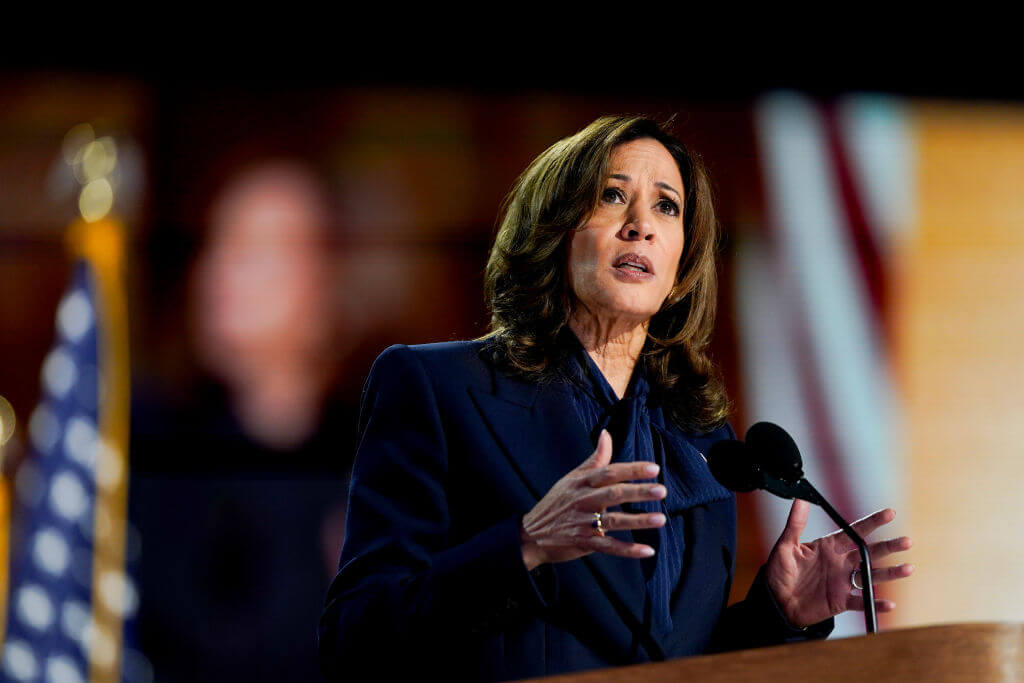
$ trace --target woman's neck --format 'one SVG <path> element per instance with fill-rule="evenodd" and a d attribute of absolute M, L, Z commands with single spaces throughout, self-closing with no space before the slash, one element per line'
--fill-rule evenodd
<path fill-rule="evenodd" d="M 570 317 L 569 326 L 620 399 L 625 394 L 647 337 L 647 321 L 639 322 L 622 318 L 610 318 L 591 315 L 589 311 L 577 308 Z"/>

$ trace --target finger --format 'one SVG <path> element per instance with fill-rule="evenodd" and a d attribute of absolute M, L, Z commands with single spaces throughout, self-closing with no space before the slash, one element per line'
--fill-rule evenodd
<path fill-rule="evenodd" d="M 789 514 L 786 525 L 779 539 L 779 543 L 785 543 L 798 544 L 800 541 L 800 537 L 806 525 L 809 514 L 810 504 L 805 501 L 798 499 L 794 501 Z"/>
<path fill-rule="evenodd" d="M 888 567 L 872 568 L 872 583 L 877 584 L 889 581 L 905 578 L 911 575 L 914 570 L 914 565 L 907 563 L 896 565 L 897 566 Z M 858 583 L 860 583 L 860 574 L 858 570 Z"/>
<path fill-rule="evenodd" d="M 846 610 L 864 611 L 865 602 L 862 595 L 850 595 L 847 600 Z M 876 599 L 875 604 L 876 612 L 880 613 L 893 611 L 896 605 L 893 601 L 885 599 Z"/>
<path fill-rule="evenodd" d="M 660 484 L 627 484 L 621 483 L 596 489 L 591 493 L 583 496 L 578 502 L 578 509 L 594 512 L 601 512 L 607 508 L 625 503 L 659 500 L 665 497 L 667 492 L 664 486 Z"/>
<path fill-rule="evenodd" d="M 663 526 L 666 522 L 666 516 L 661 513 L 642 513 L 638 514 L 615 512 L 602 514 L 602 525 L 605 531 L 631 530 L 655 528 Z"/>
<path fill-rule="evenodd" d="M 660 468 L 655 463 L 647 462 L 634 462 L 632 463 L 618 463 L 606 465 L 590 471 L 583 479 L 583 483 L 593 488 L 597 488 L 620 482 L 642 479 L 651 479 L 657 476 Z"/>
<path fill-rule="evenodd" d="M 858 534 L 864 538 L 882 526 L 891 522 L 895 517 L 895 511 L 889 508 L 875 512 L 855 522 L 851 525 Z"/>
<path fill-rule="evenodd" d="M 610 463 L 612 455 L 612 441 L 611 436 L 607 430 L 602 430 L 599 436 L 597 446 L 591 455 L 581 463 L 581 468 L 589 469 L 606 466 Z"/>
<path fill-rule="evenodd" d="M 898 538 L 889 539 L 868 545 L 870 559 L 874 562 L 880 560 L 894 553 L 909 550 L 912 545 L 911 538 L 903 536 Z"/>
<path fill-rule="evenodd" d="M 629 543 L 607 536 L 593 536 L 586 541 L 585 546 L 589 549 L 596 552 L 622 557 L 640 559 L 651 557 L 655 554 L 654 549 L 647 545 L 636 543 Z"/>

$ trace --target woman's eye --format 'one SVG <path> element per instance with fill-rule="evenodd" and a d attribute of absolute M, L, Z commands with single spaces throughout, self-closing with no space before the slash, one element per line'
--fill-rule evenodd
<path fill-rule="evenodd" d="M 674 201 L 667 199 L 662 199 L 658 204 L 659 210 L 668 215 L 673 216 L 679 216 L 679 207 Z"/>
<path fill-rule="evenodd" d="M 606 188 L 602 194 L 602 200 L 611 203 L 624 203 L 625 199 L 623 193 L 617 188 Z"/>

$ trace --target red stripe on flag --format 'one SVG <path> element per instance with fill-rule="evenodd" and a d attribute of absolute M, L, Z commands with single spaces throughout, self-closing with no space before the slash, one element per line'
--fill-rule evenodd
<path fill-rule="evenodd" d="M 824 487 L 831 504 L 846 518 L 855 508 L 853 496 L 841 466 L 839 446 L 835 428 L 829 413 L 827 396 L 824 390 L 824 378 L 815 353 L 808 318 L 808 307 L 803 294 L 797 285 L 799 299 L 790 312 L 795 341 L 796 361 L 804 413 L 807 417 L 809 433 L 812 444 L 807 445 L 817 456 L 824 479 Z M 769 230 L 771 243 L 775 253 L 774 264 L 779 282 L 786 282 L 785 274 L 790 270 L 784 262 L 779 238 L 777 221 L 779 214 L 774 204 L 776 199 L 768 192 L 767 201 L 775 218 Z M 838 213 L 842 208 L 835 205 L 834 210 Z M 841 221 L 843 216 L 836 215 Z"/>
<path fill-rule="evenodd" d="M 835 172 L 836 185 L 843 205 L 845 221 L 860 268 L 864 286 L 870 300 L 876 331 L 886 335 L 885 315 L 888 286 L 886 274 L 874 227 L 870 224 L 852 167 L 849 154 L 840 131 L 837 105 L 821 107 L 827 135 L 829 153 Z"/>

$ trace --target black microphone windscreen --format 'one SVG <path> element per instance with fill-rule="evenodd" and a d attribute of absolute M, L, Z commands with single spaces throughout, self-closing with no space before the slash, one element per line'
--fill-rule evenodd
<path fill-rule="evenodd" d="M 749 428 L 746 435 L 746 445 L 751 451 L 752 458 L 766 474 L 789 483 L 794 483 L 803 477 L 802 460 L 798 447 L 790 435 L 779 426 L 769 422 L 759 422 Z"/>
<path fill-rule="evenodd" d="M 744 443 L 736 440 L 722 440 L 713 444 L 708 453 L 708 465 L 713 475 L 720 484 L 733 491 L 742 492 L 748 492 L 763 486 L 763 476 L 751 457 L 748 449 Z"/>

